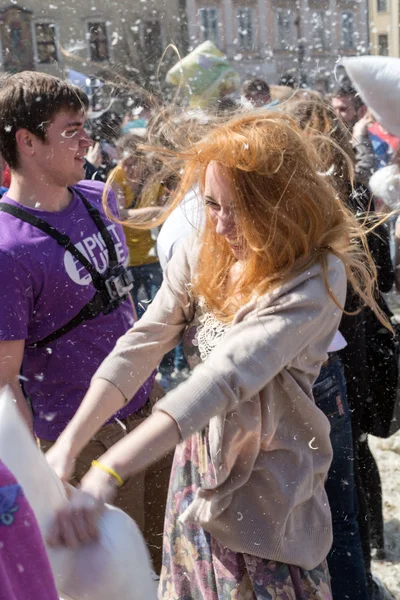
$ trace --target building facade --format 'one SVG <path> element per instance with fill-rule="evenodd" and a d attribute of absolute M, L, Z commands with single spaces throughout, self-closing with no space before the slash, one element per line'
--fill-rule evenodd
<path fill-rule="evenodd" d="M 304 82 L 311 83 L 330 78 L 339 55 L 361 54 L 368 51 L 368 0 L 22 0 L 20 5 L 8 0 L 0 0 L 0 68 L 12 72 L 24 69 L 35 69 L 54 74 L 64 74 L 66 69 L 73 69 L 92 77 L 101 76 L 111 69 L 117 78 L 119 74 L 136 80 L 142 84 L 156 83 L 157 72 L 163 52 L 169 43 L 174 43 L 182 56 L 202 41 L 210 38 L 227 55 L 243 78 L 259 75 L 275 84 L 283 74 L 291 73 Z M 160 82 L 169 65 L 178 59 L 170 49 L 160 71 Z M 389 3 L 395 0 L 369 0 L 374 2 Z"/>
<path fill-rule="evenodd" d="M 387 56 L 400 57 L 399 19 L 399 4 L 398 0 L 369 0 L 370 28 L 371 52 L 373 54 Z"/>
<path fill-rule="evenodd" d="M 330 79 L 339 56 L 362 54 L 367 53 L 369 47 L 368 4 L 366 0 L 187 0 L 189 45 L 194 46 L 199 42 L 206 39 L 212 39 L 236 65 L 236 67 L 243 76 L 256 75 L 263 76 L 273 82 L 277 82 L 283 74 L 292 73 L 300 80 L 309 83 Z"/>
<path fill-rule="evenodd" d="M 143 83 L 154 77 L 165 47 L 173 39 L 179 48 L 186 48 L 187 33 L 185 28 L 184 5 L 182 15 L 182 0 L 168 0 L 167 7 L 163 8 L 157 0 L 22 0 L 20 4 L 4 0 L 0 0 L 0 68 L 13 73 L 22 69 L 34 69 L 56 75 L 64 74 L 66 69 L 72 69 L 82 73 L 95 76 L 111 69 L 117 75 L 127 75 Z"/>

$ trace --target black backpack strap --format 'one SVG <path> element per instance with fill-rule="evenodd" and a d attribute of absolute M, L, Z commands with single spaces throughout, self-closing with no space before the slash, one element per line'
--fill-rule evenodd
<path fill-rule="evenodd" d="M 110 234 L 100 215 L 99 211 L 92 205 L 88 201 L 83 195 L 80 191 L 74 188 L 69 188 L 71 191 L 76 193 L 80 198 L 84 204 L 96 226 L 100 232 L 106 245 L 108 251 L 109 259 L 109 269 L 111 270 L 119 265 L 114 243 Z"/>
<path fill-rule="evenodd" d="M 126 300 L 126 296 L 119 298 L 111 303 L 106 292 L 102 291 L 97 291 L 93 298 L 82 308 L 80 312 L 67 323 L 58 329 L 39 341 L 29 344 L 28 348 L 39 348 L 44 347 L 75 328 L 85 321 L 90 320 L 102 313 L 106 314 L 116 309 L 120 304 Z"/>
<path fill-rule="evenodd" d="M 45 221 L 27 211 L 4 202 L 0 202 L 0 211 L 10 214 L 42 231 L 54 239 L 58 244 L 62 246 L 76 258 L 85 268 L 91 276 L 95 287 L 98 291 L 104 288 L 104 279 L 87 259 L 74 245 L 68 235 L 62 233 Z"/>
<path fill-rule="evenodd" d="M 27 211 L 4 202 L 0 202 L 0 211 L 10 214 L 42 231 L 51 237 L 74 256 L 86 269 L 91 276 L 95 287 L 97 291 L 93 298 L 81 309 L 79 313 L 63 326 L 43 339 L 29 345 L 30 348 L 43 347 L 67 333 L 85 321 L 90 320 L 101 314 L 107 314 L 113 311 L 125 301 L 132 286 L 132 278 L 129 272 L 122 266 L 118 264 L 115 246 L 109 233 L 101 218 L 100 214 L 76 189 L 75 191 L 80 197 L 101 234 L 108 250 L 109 260 L 108 277 L 104 278 L 75 246 L 67 235 L 62 233 L 45 221 Z"/>

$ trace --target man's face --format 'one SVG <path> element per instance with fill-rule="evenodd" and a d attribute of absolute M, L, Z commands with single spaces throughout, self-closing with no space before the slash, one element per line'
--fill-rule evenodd
<path fill-rule="evenodd" d="M 63 186 L 73 185 L 84 178 L 84 158 L 88 148 L 94 143 L 84 129 L 86 115 L 83 110 L 78 112 L 65 110 L 61 110 L 53 118 L 47 127 L 45 142 L 35 137 L 35 158 L 38 167 L 46 178 L 53 183 Z"/>
<path fill-rule="evenodd" d="M 351 96 L 347 96 L 337 97 L 332 98 L 331 103 L 332 107 L 334 111 L 348 126 L 352 127 L 358 121 L 357 111 L 355 107 L 354 102 Z"/>

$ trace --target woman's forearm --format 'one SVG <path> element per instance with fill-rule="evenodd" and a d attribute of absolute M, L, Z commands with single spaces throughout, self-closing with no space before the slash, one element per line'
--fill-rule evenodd
<path fill-rule="evenodd" d="M 93 436 L 113 414 L 119 410 L 125 403 L 125 398 L 120 390 L 113 384 L 103 379 L 96 379 L 91 385 L 78 410 L 73 418 L 59 438 L 57 443 L 61 444 L 66 453 L 71 457 L 75 458 L 87 444 Z"/>
<path fill-rule="evenodd" d="M 157 411 L 127 436 L 118 442 L 107 451 L 100 459 L 102 463 L 113 469 L 125 480 L 130 476 L 142 471 L 152 464 L 156 462 L 172 451 L 181 440 L 180 432 L 177 424 L 174 419 L 167 414 L 161 411 Z"/>
<path fill-rule="evenodd" d="M 79 544 L 98 539 L 98 529 L 97 522 L 106 502 L 112 502 L 117 493 L 117 474 L 125 481 L 129 476 L 144 470 L 147 466 L 161 458 L 171 451 L 180 441 L 180 436 L 177 424 L 168 414 L 158 411 L 122 440 L 116 444 L 101 457 L 97 465 L 92 467 L 81 481 L 81 491 L 73 494 L 69 504 L 62 509 L 53 525 L 50 535 L 47 541 L 51 546 L 66 545 L 74 549 Z"/>

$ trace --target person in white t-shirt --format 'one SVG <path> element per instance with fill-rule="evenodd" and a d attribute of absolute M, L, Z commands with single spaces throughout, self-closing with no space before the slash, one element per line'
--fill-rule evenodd
<path fill-rule="evenodd" d="M 205 213 L 198 187 L 189 191 L 184 198 L 182 202 L 169 216 L 164 223 L 158 236 L 157 241 L 157 252 L 162 269 L 164 270 L 167 264 L 183 240 L 189 235 L 196 231 L 200 230 L 203 226 Z"/>

